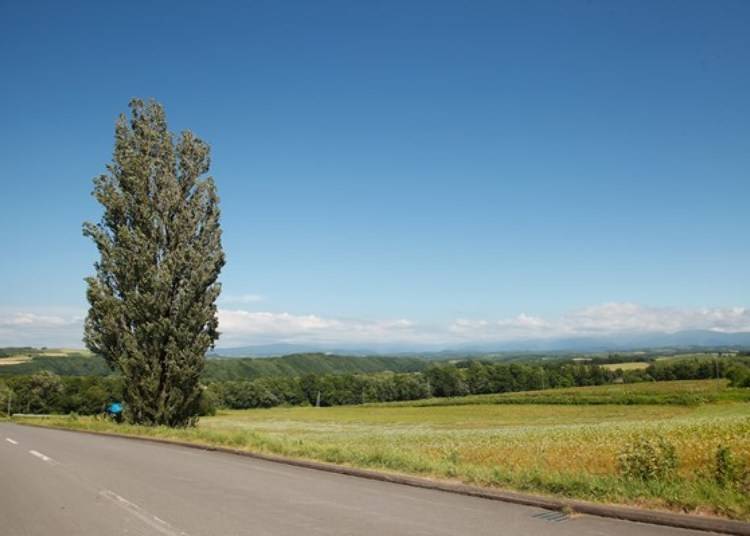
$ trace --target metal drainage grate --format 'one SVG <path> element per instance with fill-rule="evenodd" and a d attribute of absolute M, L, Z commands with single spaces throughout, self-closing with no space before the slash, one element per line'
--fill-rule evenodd
<path fill-rule="evenodd" d="M 569 515 L 565 513 L 557 511 L 546 511 L 532 515 L 533 518 L 540 519 L 549 522 L 562 522 L 566 521 L 570 519 Z"/>

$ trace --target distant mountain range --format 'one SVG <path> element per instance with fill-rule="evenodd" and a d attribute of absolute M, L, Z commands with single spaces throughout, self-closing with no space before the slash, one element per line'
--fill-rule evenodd
<path fill-rule="evenodd" d="M 432 354 L 439 355 L 505 352 L 553 352 L 557 351 L 572 352 L 597 352 L 668 348 L 750 348 L 750 332 L 727 333 L 704 330 L 693 330 L 671 333 L 648 333 L 559 338 L 514 340 L 505 342 L 465 344 L 449 346 L 431 345 L 388 344 L 376 345 L 365 348 L 357 346 L 341 344 L 334 345 L 281 343 L 225 348 L 217 348 L 211 355 L 229 357 L 272 357 L 298 353 L 315 352 L 352 355 L 397 355 Z"/>

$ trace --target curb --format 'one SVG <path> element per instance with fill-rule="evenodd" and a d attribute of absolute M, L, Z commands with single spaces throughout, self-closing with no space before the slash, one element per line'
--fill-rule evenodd
<path fill-rule="evenodd" d="M 561 499 L 530 494 L 497 490 L 462 484 L 431 480 L 426 478 L 386 473 L 327 463 L 252 452 L 226 447 L 197 444 L 176 440 L 122 434 L 111 432 L 100 432 L 31 423 L 14 423 L 23 426 L 28 426 L 103 436 L 122 438 L 230 454 L 271 462 L 403 485 L 458 494 L 559 511 L 571 510 L 576 513 L 643 523 L 741 536 L 750 536 L 750 523 L 733 520 L 650 510 L 621 506 L 607 505 L 570 499 Z"/>

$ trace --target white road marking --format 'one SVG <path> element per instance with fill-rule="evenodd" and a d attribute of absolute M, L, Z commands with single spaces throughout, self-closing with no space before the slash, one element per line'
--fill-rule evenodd
<path fill-rule="evenodd" d="M 35 450 L 30 450 L 29 453 L 41 459 L 46 462 L 54 464 L 58 463 L 57 462 L 51 458 Z"/>
<path fill-rule="evenodd" d="M 6 441 L 14 445 L 18 445 L 18 442 L 10 438 L 6 438 Z"/>
<path fill-rule="evenodd" d="M 187 533 L 174 528 L 169 523 L 150 513 L 138 505 L 129 501 L 121 496 L 110 490 L 103 490 L 98 493 L 104 497 L 110 500 L 136 517 L 157 531 L 168 536 L 188 536 Z"/>

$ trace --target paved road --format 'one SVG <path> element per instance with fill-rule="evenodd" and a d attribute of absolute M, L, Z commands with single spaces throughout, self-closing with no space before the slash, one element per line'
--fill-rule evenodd
<path fill-rule="evenodd" d="M 4 536 L 69 536 L 158 535 L 174 536 L 285 535 L 430 535 L 557 535 L 584 536 L 603 535 L 706 536 L 704 533 L 584 516 L 560 520 L 560 515 L 535 508 L 352 477 L 208 451 L 115 438 L 20 426 L 0 423 L 0 533 Z"/>

